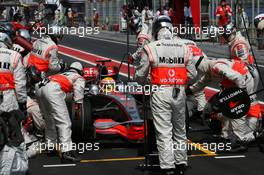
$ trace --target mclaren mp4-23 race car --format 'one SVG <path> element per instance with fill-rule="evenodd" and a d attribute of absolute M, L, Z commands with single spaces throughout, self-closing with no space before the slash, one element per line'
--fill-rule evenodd
<path fill-rule="evenodd" d="M 136 94 L 132 95 L 131 93 L 124 92 L 123 88 L 125 83 L 120 80 L 118 76 L 118 67 L 106 66 L 105 62 L 111 62 L 111 60 L 100 60 L 96 66 L 88 67 L 84 68 L 83 72 L 86 80 L 85 96 L 83 105 L 81 115 L 76 115 L 73 106 L 70 101 L 68 102 L 72 120 L 73 137 L 80 139 L 94 139 L 98 137 L 102 138 L 120 138 L 132 142 L 142 142 L 144 138 L 144 124 L 142 108 L 142 102 L 138 101 L 136 96 L 141 94 Z"/>

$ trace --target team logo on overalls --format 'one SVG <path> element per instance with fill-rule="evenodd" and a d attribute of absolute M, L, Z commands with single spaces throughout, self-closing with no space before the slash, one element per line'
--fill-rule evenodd
<path fill-rule="evenodd" d="M 175 75 L 175 70 L 174 69 L 170 69 L 168 70 L 168 74 L 170 77 L 174 77 Z"/>

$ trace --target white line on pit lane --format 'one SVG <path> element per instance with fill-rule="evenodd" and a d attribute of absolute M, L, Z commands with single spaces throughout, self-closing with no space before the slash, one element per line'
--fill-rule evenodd
<path fill-rule="evenodd" d="M 213 158 L 218 159 L 228 159 L 239 158 L 243 158 L 247 157 L 244 155 L 237 155 L 235 156 L 217 156 Z"/>
<path fill-rule="evenodd" d="M 264 65 L 262 65 L 258 64 L 258 67 L 264 68 Z"/>
<path fill-rule="evenodd" d="M 44 168 L 49 168 L 62 167 L 73 167 L 77 165 L 75 164 L 56 164 L 52 165 L 43 165 Z"/>

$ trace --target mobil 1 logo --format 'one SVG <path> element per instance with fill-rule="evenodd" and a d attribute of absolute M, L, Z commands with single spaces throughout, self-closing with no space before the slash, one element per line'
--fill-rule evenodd
<path fill-rule="evenodd" d="M 246 115 L 248 112 L 250 108 L 250 98 L 246 91 L 242 89 L 235 87 L 230 88 L 226 89 L 219 94 L 218 99 L 220 110 L 223 114 L 225 116 L 231 119 L 238 119 Z"/>

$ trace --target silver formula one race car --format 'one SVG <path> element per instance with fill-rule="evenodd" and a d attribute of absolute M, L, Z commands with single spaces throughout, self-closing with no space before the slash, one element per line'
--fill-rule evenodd
<path fill-rule="evenodd" d="M 82 139 L 94 139 L 98 137 L 105 137 L 103 138 L 116 137 L 121 138 L 131 142 L 142 142 L 144 138 L 144 121 L 142 115 L 142 103 L 136 100 L 140 94 L 135 94 L 133 95 L 124 91 L 124 84 L 118 77 L 118 69 L 119 68 L 105 65 L 106 62 L 110 62 L 112 60 L 102 60 L 95 66 L 84 68 L 84 76 L 86 80 L 85 96 L 83 106 L 81 111 L 82 115 L 75 115 L 75 110 L 72 106 L 71 102 L 68 103 L 72 119 L 73 138 Z"/>

